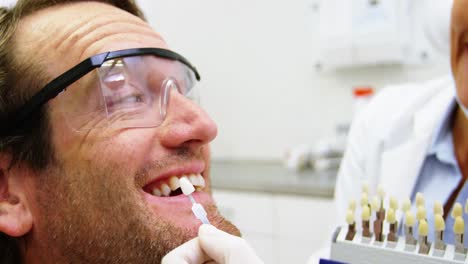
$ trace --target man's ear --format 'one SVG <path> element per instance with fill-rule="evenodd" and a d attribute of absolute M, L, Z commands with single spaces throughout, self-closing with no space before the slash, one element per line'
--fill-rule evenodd
<path fill-rule="evenodd" d="M 11 160 L 10 156 L 0 152 L 0 232 L 13 237 L 19 237 L 24 235 L 30 231 L 32 227 L 32 215 L 27 202 L 26 195 L 27 192 L 26 187 L 25 176 L 21 173 L 28 173 L 24 170 L 16 167 L 10 168 L 10 164 Z"/>

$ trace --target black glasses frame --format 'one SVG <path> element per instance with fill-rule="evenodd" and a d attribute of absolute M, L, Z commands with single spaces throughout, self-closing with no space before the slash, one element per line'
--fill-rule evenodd
<path fill-rule="evenodd" d="M 0 135 L 6 135 L 17 129 L 35 112 L 39 110 L 42 106 L 62 92 L 66 90 L 68 86 L 75 82 L 93 70 L 102 66 L 102 64 L 106 61 L 118 58 L 143 55 L 154 55 L 163 58 L 178 61 L 184 64 L 194 72 L 197 81 L 200 81 L 200 76 L 196 68 L 189 63 L 189 61 L 182 56 L 170 50 L 158 48 L 136 48 L 132 49 L 127 49 L 102 53 L 89 57 L 56 78 L 47 84 L 21 107 L 12 113 L 1 119 L 0 123 L 3 128 L 0 129 Z"/>

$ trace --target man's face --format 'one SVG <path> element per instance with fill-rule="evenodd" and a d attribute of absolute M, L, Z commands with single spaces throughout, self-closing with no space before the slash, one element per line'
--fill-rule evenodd
<path fill-rule="evenodd" d="M 93 130 L 89 132 L 78 132 L 69 127 L 66 114 L 61 110 L 64 104 L 64 96 L 60 95 L 49 103 L 50 121 L 52 128 L 51 138 L 55 149 L 56 162 L 32 180 L 29 195 L 34 222 L 29 236 L 34 242 L 30 246 L 40 252 L 46 252 L 49 258 L 60 257 L 52 263 L 157 263 L 170 250 L 196 235 L 200 222 L 193 216 L 189 199 L 183 195 L 168 197 L 152 195 L 153 192 L 164 192 L 164 184 L 170 185 L 171 175 L 179 178 L 183 175 L 201 174 L 208 185 L 202 190 L 195 193 L 193 198 L 204 205 L 211 223 L 229 232 L 238 234 L 238 230 L 218 214 L 209 192 L 209 142 L 215 138 L 217 131 L 216 126 L 203 110 L 191 101 L 179 94 L 173 93 L 167 115 L 163 123 L 159 127 L 118 129 L 106 128 Z M 21 23 L 17 35 L 18 50 L 27 50 L 19 54 L 20 58 L 29 56 L 40 62 L 51 78 L 59 75 L 85 58 L 106 51 L 142 47 L 167 47 L 162 38 L 140 19 L 113 7 L 102 4 L 89 2 L 45 9 L 26 18 Z M 85 81 L 78 81 L 65 92 L 72 94 L 73 90 L 83 89 Z"/>
<path fill-rule="evenodd" d="M 467 14 L 468 6 L 468 0 L 454 0 L 452 9 L 451 28 L 451 65 L 457 88 L 457 93 L 460 99 L 465 106 L 468 105 L 468 12 Z"/>

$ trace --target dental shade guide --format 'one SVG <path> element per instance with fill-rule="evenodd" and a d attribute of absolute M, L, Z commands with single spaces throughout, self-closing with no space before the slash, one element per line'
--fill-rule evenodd
<path fill-rule="evenodd" d="M 434 255 L 439 256 L 443 256 L 443 254 L 446 248 L 446 246 L 443 240 L 444 237 L 445 223 L 443 216 L 441 214 L 440 215 L 438 209 L 437 212 L 434 216 L 434 233 L 435 231 L 434 240 Z"/>
<path fill-rule="evenodd" d="M 372 234 L 370 231 L 370 210 L 369 206 L 366 205 L 362 207 L 362 212 L 361 216 L 362 220 L 362 238 L 363 242 L 370 242 L 372 235 Z"/>
<path fill-rule="evenodd" d="M 419 193 L 416 193 L 415 199 L 416 207 L 420 207 L 421 206 L 425 207 L 425 202 L 424 195 L 422 193 L 418 192 Z"/>
<path fill-rule="evenodd" d="M 389 208 L 391 208 L 394 210 L 395 214 L 398 209 L 398 200 L 394 197 L 390 197 L 389 202 Z"/>
<path fill-rule="evenodd" d="M 461 204 L 457 202 L 457 203 L 454 204 L 451 214 L 451 217 L 455 219 L 460 216 L 461 218 L 463 214 L 463 209 Z"/>
<path fill-rule="evenodd" d="M 405 213 L 410 210 L 411 210 L 411 202 L 409 198 L 407 198 L 403 200 L 402 205 L 402 211 Z"/>
<path fill-rule="evenodd" d="M 422 220 L 426 220 L 427 222 L 427 215 L 426 208 L 423 206 L 418 206 L 417 209 L 416 218 L 418 221 Z"/>
<path fill-rule="evenodd" d="M 192 211 L 197 219 L 198 219 L 204 224 L 210 224 L 210 223 L 207 217 L 207 214 L 202 205 L 196 202 L 192 195 L 192 194 L 195 190 L 194 186 L 192 184 L 186 177 L 182 177 L 180 180 L 180 186 L 184 195 L 188 196 L 192 204 Z"/>
<path fill-rule="evenodd" d="M 384 237 L 382 233 L 383 233 L 383 221 L 382 216 L 381 203 L 378 197 L 374 197 L 371 204 L 372 208 L 372 210 L 376 212 L 376 218 L 373 223 L 374 232 L 375 236 L 375 242 L 383 242 Z"/>
<path fill-rule="evenodd" d="M 444 215 L 444 211 L 442 203 L 439 201 L 435 201 L 434 205 L 433 212 L 435 215 L 438 214 L 442 216 Z"/>
<path fill-rule="evenodd" d="M 366 182 L 365 181 L 362 185 L 362 193 L 366 193 L 368 196 L 369 192 L 369 184 Z"/>
<path fill-rule="evenodd" d="M 380 203 L 380 208 L 378 211 L 378 215 L 380 220 L 383 222 L 385 218 L 385 210 L 384 206 L 385 192 L 382 186 L 380 184 L 377 188 L 377 192 Z"/>
<path fill-rule="evenodd" d="M 415 249 L 415 246 L 417 242 L 414 237 L 414 232 L 413 230 L 415 222 L 415 218 L 413 213 L 409 209 L 405 214 L 405 250 L 412 251 Z"/>
<path fill-rule="evenodd" d="M 361 195 L 361 197 L 360 204 L 362 208 L 366 206 L 370 207 L 368 206 L 370 206 L 368 199 L 368 194 L 363 192 Z"/>
<path fill-rule="evenodd" d="M 463 216 L 458 216 L 455 218 L 455 222 L 453 227 L 453 231 L 455 235 L 455 259 L 465 259 L 466 257 L 467 250 L 464 246 L 464 221 L 462 217 Z"/>
<path fill-rule="evenodd" d="M 429 230 L 429 227 L 426 220 L 425 219 L 421 219 L 419 222 L 418 228 L 419 242 L 419 254 L 426 254 L 426 256 L 429 252 L 430 246 L 431 246 L 427 239 L 428 234 Z"/>
<path fill-rule="evenodd" d="M 350 210 L 349 209 L 346 216 L 346 220 L 348 224 L 348 231 L 345 239 L 351 241 L 353 240 L 356 233 L 356 225 L 354 217 L 354 211 Z"/>
<path fill-rule="evenodd" d="M 389 225 L 389 229 L 380 230 L 380 225 L 377 224 L 380 219 L 379 213 L 382 209 L 383 196 L 376 197 L 369 203 L 368 192 L 364 192 L 361 197 L 361 221 L 355 218 L 355 202 L 350 202 L 348 207 L 346 216 L 347 228 L 338 228 L 334 235 L 331 250 L 331 260 L 347 263 L 359 264 L 376 263 L 391 264 L 400 263 L 404 264 L 415 263 L 423 263 L 434 264 L 438 263 L 457 264 L 468 263 L 467 253 L 468 249 L 464 247 L 464 227 L 463 212 L 468 213 L 468 200 L 464 207 L 459 203 L 454 205 L 450 217 L 454 216 L 455 222 L 452 228 L 455 235 L 454 244 L 444 242 L 445 222 L 443 216 L 443 206 L 439 201 L 434 203 L 432 212 L 426 210 L 426 205 L 422 193 L 415 195 L 415 201 L 416 213 L 412 212 L 410 199 L 405 199 L 401 205 L 401 209 L 404 214 L 403 222 L 404 236 L 401 240 L 398 236 L 398 224 L 397 219 L 398 201 L 390 196 L 385 220 Z M 434 218 L 434 241 L 428 241 L 429 224 L 427 218 Z M 369 227 L 372 211 L 376 212 L 373 232 Z M 418 230 L 418 237 L 416 240 L 414 230 L 417 226 Z M 360 229 L 357 225 L 362 222 L 362 232 L 356 231 Z M 428 213 L 433 213 L 433 217 L 428 217 Z"/>
<path fill-rule="evenodd" d="M 354 213 L 356 210 L 356 199 L 355 201 L 354 199 L 350 201 L 348 206 L 348 210 L 350 210 Z"/>
<path fill-rule="evenodd" d="M 387 236 L 387 240 L 390 242 L 397 242 L 398 240 L 397 231 L 398 233 L 398 223 L 396 220 L 395 211 L 392 207 L 388 209 L 387 214 L 387 219 L 386 219 L 389 224 L 389 232 Z M 392 247 L 395 245 L 391 245 Z"/>

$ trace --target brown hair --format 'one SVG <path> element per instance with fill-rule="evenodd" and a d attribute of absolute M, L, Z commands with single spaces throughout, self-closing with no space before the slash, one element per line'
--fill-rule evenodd
<path fill-rule="evenodd" d="M 82 2 L 86 0 L 18 0 L 16 5 L 12 8 L 0 7 L 0 117 L 4 117 L 11 113 L 25 103 L 28 98 L 45 84 L 47 77 L 35 61 L 22 61 L 14 55 L 14 36 L 19 22 L 23 17 L 45 8 L 57 5 L 78 2 Z M 50 164 L 54 157 L 53 148 L 50 138 L 50 130 L 46 106 L 26 121 L 21 130 L 12 135 L 0 136 L 0 153 L 8 153 L 12 160 L 11 166 L 18 162 L 20 162 L 34 170 L 43 170 Z M 0 263 L 20 263 L 19 253 L 14 239 L 0 232 Z M 106 3 L 126 11 L 143 19 L 144 15 L 137 5 L 134 0 L 93 0 L 91 1 Z"/>

